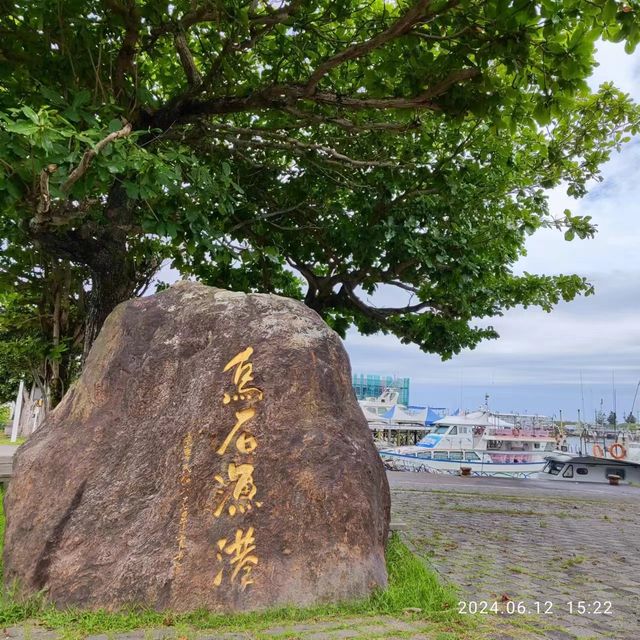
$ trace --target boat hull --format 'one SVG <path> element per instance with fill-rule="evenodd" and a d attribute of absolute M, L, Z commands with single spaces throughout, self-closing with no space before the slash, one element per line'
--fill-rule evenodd
<path fill-rule="evenodd" d="M 414 455 L 404 454 L 386 451 L 380 451 L 381 458 L 396 470 L 415 471 L 460 475 L 462 467 L 471 468 L 470 475 L 481 476 L 510 477 L 528 478 L 540 473 L 546 464 L 545 460 L 516 463 L 488 462 L 484 461 L 438 460 L 420 458 Z"/>

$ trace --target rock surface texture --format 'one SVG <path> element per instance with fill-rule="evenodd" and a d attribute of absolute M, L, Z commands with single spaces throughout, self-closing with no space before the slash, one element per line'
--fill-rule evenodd
<path fill-rule="evenodd" d="M 5 580 L 27 594 L 44 590 L 56 605 L 114 609 L 132 605 L 180 611 L 204 607 L 215 610 L 239 611 L 289 603 L 301 605 L 359 597 L 386 583 L 384 552 L 390 504 L 386 475 L 352 391 L 348 358 L 339 339 L 312 310 L 298 302 L 276 296 L 238 293 L 182 282 L 163 293 L 121 304 L 109 317 L 91 351 L 83 376 L 16 456 L 15 473 L 6 496 Z"/>

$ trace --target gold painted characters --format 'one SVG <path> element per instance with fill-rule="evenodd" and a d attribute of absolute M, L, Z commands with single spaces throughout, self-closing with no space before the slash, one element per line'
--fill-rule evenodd
<path fill-rule="evenodd" d="M 239 517 L 249 512 L 255 507 L 260 507 L 262 503 L 254 500 L 258 489 L 254 481 L 254 453 L 258 447 L 257 439 L 247 428 L 248 424 L 256 415 L 255 406 L 246 406 L 235 411 L 235 423 L 216 452 L 219 457 L 231 452 L 236 457 L 226 466 L 226 476 L 220 473 L 214 477 L 217 484 L 214 499 L 213 515 L 217 518 L 227 515 L 232 518 Z M 219 564 L 227 561 L 231 584 L 235 582 L 238 575 L 241 591 L 253 584 L 252 571 L 259 561 L 256 551 L 255 532 L 253 526 L 246 529 L 237 528 L 233 539 L 221 538 L 216 542 L 216 558 Z M 224 393 L 222 403 L 226 405 L 232 402 L 239 402 L 263 399 L 263 391 L 256 387 L 247 386 L 253 382 L 253 365 L 250 361 L 254 349 L 249 346 L 235 356 L 225 365 L 223 372 L 233 371 L 233 383 L 236 388 L 234 394 Z M 215 587 L 221 586 L 225 572 L 225 567 L 221 567 L 212 581 Z"/>

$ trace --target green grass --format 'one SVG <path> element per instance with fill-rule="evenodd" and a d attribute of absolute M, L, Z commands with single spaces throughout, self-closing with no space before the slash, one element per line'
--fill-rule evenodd
<path fill-rule="evenodd" d="M 202 610 L 189 613 L 177 614 L 140 609 L 117 612 L 85 611 L 74 609 L 59 610 L 47 603 L 44 597 L 38 596 L 25 601 L 16 601 L 10 593 L 2 592 L 0 596 L 0 628 L 23 623 L 27 620 L 58 631 L 66 637 L 75 638 L 91 634 L 124 632 L 135 629 L 168 626 L 187 632 L 191 629 L 213 629 L 221 631 L 247 630 L 258 631 L 277 624 L 319 620 L 335 620 L 351 616 L 406 615 L 407 608 L 420 611 L 409 615 L 434 623 L 436 629 L 449 632 L 453 628 L 461 631 L 465 638 L 472 624 L 457 613 L 457 593 L 454 587 L 440 583 L 435 574 L 403 544 L 395 533 L 389 540 L 386 556 L 389 579 L 387 589 L 377 591 L 365 600 L 302 609 L 287 607 L 246 614 L 217 614 Z M 4 515 L 0 506 L 0 532 L 2 544 L 4 540 Z"/>
<path fill-rule="evenodd" d="M 16 438 L 16 442 L 11 442 L 10 436 L 0 432 L 0 445 L 11 445 L 18 446 L 24 443 L 27 439 L 20 437 Z"/>
<path fill-rule="evenodd" d="M 549 514 L 547 514 L 531 510 L 513 510 L 501 508 L 490 508 L 480 507 L 460 506 L 455 505 L 450 509 L 457 511 L 467 513 L 490 514 L 521 516 L 534 516 L 541 517 Z"/>
<path fill-rule="evenodd" d="M 559 564 L 563 568 L 568 568 L 579 565 L 585 562 L 586 558 L 583 556 L 576 556 L 563 561 Z"/>

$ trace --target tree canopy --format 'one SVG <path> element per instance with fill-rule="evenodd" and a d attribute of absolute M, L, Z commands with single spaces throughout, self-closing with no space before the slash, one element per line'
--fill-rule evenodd
<path fill-rule="evenodd" d="M 598 38 L 623 42 L 630 53 L 640 40 L 639 3 L 608 0 L 414 0 L 410 1 L 110 0 L 0 0 L 0 238 L 6 251 L 1 263 L 3 293 L 27 295 L 47 319 L 36 332 L 52 345 L 53 313 L 37 306 L 53 283 L 72 283 L 63 295 L 84 327 L 85 347 L 89 346 L 114 305 L 144 290 L 164 260 L 207 283 L 245 291 L 275 292 L 302 299 L 342 334 L 352 325 L 363 333 L 388 332 L 446 357 L 497 333 L 474 323 L 520 304 L 549 308 L 592 288 L 580 275 L 514 274 L 513 265 L 523 253 L 526 236 L 543 227 L 557 227 L 568 240 L 594 234 L 592 220 L 548 209 L 547 189 L 563 184 L 572 196 L 581 197 L 611 153 L 639 130 L 638 109 L 611 84 L 592 92 L 587 85 Z M 387 288 L 404 296 L 394 307 L 376 304 L 376 291 Z M 78 346 L 75 324 L 56 343 Z"/>

